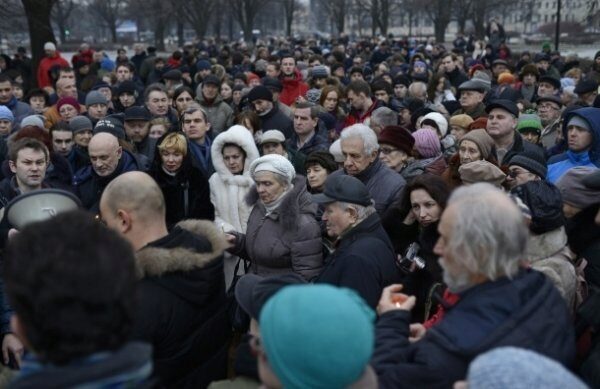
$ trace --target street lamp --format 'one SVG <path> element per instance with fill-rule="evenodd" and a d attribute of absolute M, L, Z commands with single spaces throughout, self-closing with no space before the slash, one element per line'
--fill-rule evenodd
<path fill-rule="evenodd" d="M 557 12 L 556 17 L 555 38 L 555 51 L 558 51 L 559 49 L 560 30 L 561 10 L 562 0 L 557 0 Z"/>

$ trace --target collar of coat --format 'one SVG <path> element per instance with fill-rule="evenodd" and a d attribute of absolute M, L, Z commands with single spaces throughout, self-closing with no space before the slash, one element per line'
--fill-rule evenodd
<path fill-rule="evenodd" d="M 206 220 L 186 220 L 177 224 L 177 226 L 196 235 L 202 235 L 210 242 L 212 249 L 208 252 L 198 252 L 192 249 L 184 248 L 170 248 L 146 247 L 140 250 L 136 254 L 136 265 L 139 279 L 150 277 L 159 276 L 169 273 L 179 271 L 189 271 L 204 268 L 214 260 L 222 255 L 224 251 L 228 246 L 223 233 L 217 229 L 213 222 Z"/>

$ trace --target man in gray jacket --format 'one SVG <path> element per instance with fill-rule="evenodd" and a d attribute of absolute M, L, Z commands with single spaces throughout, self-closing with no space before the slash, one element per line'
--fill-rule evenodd
<path fill-rule="evenodd" d="M 224 101 L 222 99 L 219 93 L 221 83 L 217 76 L 209 75 L 204 78 L 202 83 L 198 88 L 196 92 L 196 100 L 204 110 L 208 117 L 208 122 L 211 123 L 210 137 L 213 138 L 233 125 L 233 109 Z"/>

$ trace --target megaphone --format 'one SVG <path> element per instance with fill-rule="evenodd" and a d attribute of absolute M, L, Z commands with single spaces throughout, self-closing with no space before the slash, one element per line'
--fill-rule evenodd
<path fill-rule="evenodd" d="M 47 220 L 59 214 L 78 209 L 81 207 L 81 202 L 75 195 L 67 191 L 58 189 L 40 189 L 23 194 L 10 201 L 4 210 L 10 224 L 19 230 L 32 223 Z"/>

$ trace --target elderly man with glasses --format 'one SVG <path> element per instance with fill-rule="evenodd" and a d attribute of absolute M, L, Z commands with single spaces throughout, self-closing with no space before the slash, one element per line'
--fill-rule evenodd
<path fill-rule="evenodd" d="M 543 127 L 539 141 L 546 150 L 554 146 L 557 142 L 560 132 L 560 119 L 562 111 L 562 104 L 561 99 L 553 95 L 549 95 L 537 98 L 537 113 L 541 120 Z"/>

